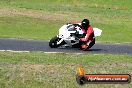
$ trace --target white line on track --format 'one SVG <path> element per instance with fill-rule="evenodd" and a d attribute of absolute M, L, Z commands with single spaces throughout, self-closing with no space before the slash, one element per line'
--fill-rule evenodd
<path fill-rule="evenodd" d="M 9 50 L 0 50 L 0 52 L 9 52 L 22 53 L 29 53 L 31 51 L 21 51 Z M 60 52 L 45 52 L 43 53 L 52 54 L 71 54 L 71 53 L 70 53 Z M 79 55 L 84 53 L 73 53 L 72 54 L 74 54 Z"/>
<path fill-rule="evenodd" d="M 7 52 L 5 51 L 9 52 L 13 52 L 22 53 L 29 53 L 31 51 L 20 51 L 8 50 L 0 50 L 0 52 Z"/>
<path fill-rule="evenodd" d="M 84 53 L 71 53 L 59 52 L 45 52 L 43 53 L 52 54 L 74 54 L 79 55 Z"/>

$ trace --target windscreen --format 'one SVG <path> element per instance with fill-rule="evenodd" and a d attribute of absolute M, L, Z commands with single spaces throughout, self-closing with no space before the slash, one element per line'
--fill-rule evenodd
<path fill-rule="evenodd" d="M 67 27 L 67 30 L 70 31 L 75 31 L 75 26 L 71 24 L 70 23 Z"/>

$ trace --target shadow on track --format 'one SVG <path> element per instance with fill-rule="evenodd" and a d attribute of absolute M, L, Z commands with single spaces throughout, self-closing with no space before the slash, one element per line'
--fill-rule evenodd
<path fill-rule="evenodd" d="M 102 49 L 88 49 L 87 51 L 93 52 L 92 51 L 94 52 L 97 51 L 99 52 L 102 51 L 106 51 Z"/>
<path fill-rule="evenodd" d="M 106 52 L 106 50 L 102 49 L 98 48 L 100 49 L 91 48 L 87 50 L 82 50 L 78 48 L 66 47 L 60 47 L 55 49 L 58 49 L 58 51 L 66 52 L 79 53 L 94 53 L 94 52 L 98 53 L 102 52 Z"/>

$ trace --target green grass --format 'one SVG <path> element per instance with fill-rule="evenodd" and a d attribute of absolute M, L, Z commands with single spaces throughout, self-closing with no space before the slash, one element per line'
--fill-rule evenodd
<path fill-rule="evenodd" d="M 127 88 L 131 88 L 132 84 L 89 84 L 82 86 L 81 86 L 77 84 L 75 79 L 76 71 L 77 69 L 80 64 L 84 67 L 87 73 L 92 74 L 132 74 L 132 64 L 131 66 L 132 60 L 132 56 L 126 55 L 121 55 L 101 54 L 100 55 L 96 54 L 79 55 L 73 54 L 72 55 L 66 54 L 46 54 L 42 52 L 21 53 L 1 52 L 0 52 L 0 82 L 1 88 L 7 88 L 11 87 L 16 88 L 57 88 L 55 87 L 62 88 L 81 88 L 79 87 L 86 88 L 88 87 L 93 88 L 122 88 L 126 87 Z"/>
<path fill-rule="evenodd" d="M 58 29 L 65 23 L 69 22 L 80 21 L 85 17 L 88 17 L 91 21 L 91 25 L 93 25 L 93 27 L 97 27 L 103 30 L 103 33 L 101 37 L 97 38 L 98 41 L 120 42 L 132 42 L 131 36 L 132 28 L 132 20 L 131 16 L 132 12 L 132 4 L 131 6 L 132 1 L 130 0 L 121 1 L 119 0 L 107 0 L 107 2 L 103 0 L 77 0 L 79 1 L 73 0 L 72 1 L 66 0 L 51 0 L 53 1 L 45 0 L 0 0 L 0 5 L 1 9 L 5 10 L 5 8 L 10 9 L 5 11 L 5 13 L 0 15 L 0 20 L 1 18 L 0 25 L 0 37 L 11 37 L 29 39 L 27 38 L 36 39 L 41 39 L 48 40 L 52 37 L 56 35 L 58 33 Z M 13 14 L 9 14 L 9 10 L 15 9 L 18 11 L 12 13 L 15 13 Z M 29 13 L 30 10 L 33 13 Z M 6 14 L 7 11 L 8 14 Z M 34 15 L 31 14 L 36 14 Z M 9 22 L 6 21 L 11 21 Z"/>
<path fill-rule="evenodd" d="M 58 34 L 58 29 L 65 23 L 70 22 L 81 21 L 85 17 L 89 18 L 93 27 L 97 27 L 103 30 L 103 33 L 101 37 L 97 38 L 98 41 L 121 42 L 132 42 L 132 25 L 132 4 L 131 6 L 132 0 L 74 0 L 0 0 L 0 38 L 10 38 L 35 39 L 48 40 L 57 34 Z M 96 54 L 79 55 L 73 54 L 72 55 L 66 54 L 46 54 L 42 52 L 20 53 L 0 52 L 0 88 L 81 88 L 79 87 L 86 88 L 132 88 L 132 83 L 128 84 L 90 84 L 82 86 L 78 85 L 75 80 L 76 71 L 77 67 L 81 64 L 85 68 L 87 73 L 94 74 L 106 74 L 111 73 L 116 74 L 120 73 L 125 74 L 132 74 L 132 56 L 126 55 Z"/>
<path fill-rule="evenodd" d="M 0 17 L 0 37 L 8 38 L 9 37 L 17 38 L 32 39 L 50 39 L 51 36 L 56 35 L 58 31 L 54 29 L 57 29 L 57 26 L 54 24 L 49 26 L 49 24 L 42 20 L 29 18 L 30 17 L 26 17 L 20 16 L 22 17 L 16 16 L 17 17 L 13 16 L 15 17 Z"/>
<path fill-rule="evenodd" d="M 64 9 L 66 11 L 77 11 L 75 10 L 79 11 L 81 9 L 84 11 L 88 10 L 83 8 L 85 7 L 90 8 L 94 8 L 98 7 L 103 8 L 112 8 L 125 9 L 129 9 L 129 11 L 132 7 L 131 5 L 132 1 L 130 0 L 121 1 L 117 0 L 107 0 L 107 2 L 104 0 L 78 0 L 79 1 L 73 0 L 1 0 L 1 3 L 0 4 L 4 6 L 10 6 L 22 8 L 33 9 L 53 11 L 63 11 L 64 13 Z"/>

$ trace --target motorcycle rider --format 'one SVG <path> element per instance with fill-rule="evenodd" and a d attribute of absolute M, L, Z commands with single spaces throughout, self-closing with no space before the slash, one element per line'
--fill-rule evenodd
<path fill-rule="evenodd" d="M 94 32 L 92 26 L 91 27 L 90 23 L 88 19 L 83 19 L 80 26 L 79 23 L 74 23 L 74 25 L 79 25 L 82 29 L 84 33 L 84 34 L 83 38 L 80 38 L 80 40 L 82 43 L 81 47 L 79 48 L 85 50 L 91 48 L 95 43 Z"/>

